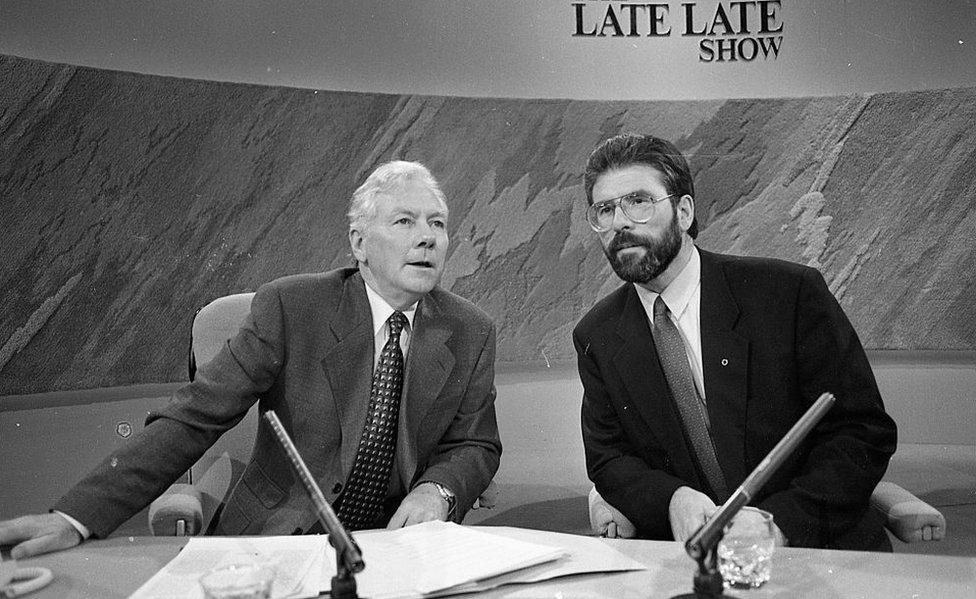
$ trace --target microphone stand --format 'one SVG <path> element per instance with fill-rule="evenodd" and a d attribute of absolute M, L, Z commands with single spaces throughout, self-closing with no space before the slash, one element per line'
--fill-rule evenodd
<path fill-rule="evenodd" d="M 692 593 L 679 595 L 671 599 L 734 599 L 723 593 L 723 579 L 717 568 L 717 548 L 724 534 L 725 527 L 762 487 L 768 479 L 796 449 L 799 444 L 822 418 L 835 402 L 835 397 L 830 393 L 823 393 L 777 444 L 711 518 L 700 527 L 685 543 L 685 552 L 697 562 L 698 569 L 694 576 Z"/>
<path fill-rule="evenodd" d="M 696 561 L 698 568 L 693 577 L 693 593 L 676 595 L 673 599 L 735 599 L 723 593 L 724 587 L 723 578 L 717 567 L 717 547 L 723 536 L 725 527 L 739 510 L 750 501 L 750 496 L 743 491 L 742 485 L 736 491 L 706 523 L 701 526 L 685 545 L 686 553 Z"/>
<path fill-rule="evenodd" d="M 356 583 L 354 575 L 365 568 L 361 550 L 332 509 L 291 439 L 274 411 L 269 409 L 264 415 L 287 455 L 294 469 L 315 507 L 318 518 L 328 534 L 330 544 L 334 547 L 336 555 L 336 574 L 331 580 L 331 598 L 336 599 L 358 599 Z"/>

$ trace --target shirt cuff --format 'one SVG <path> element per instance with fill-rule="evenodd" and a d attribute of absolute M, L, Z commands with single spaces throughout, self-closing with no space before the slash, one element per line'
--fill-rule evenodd
<path fill-rule="evenodd" d="M 78 531 L 81 536 L 82 540 L 87 540 L 91 535 L 90 530 L 84 525 L 72 517 L 65 513 L 57 510 L 51 510 L 55 513 L 63 517 Z"/>

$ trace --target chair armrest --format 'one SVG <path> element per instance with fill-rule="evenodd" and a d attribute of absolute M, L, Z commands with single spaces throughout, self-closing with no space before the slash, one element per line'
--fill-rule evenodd
<path fill-rule="evenodd" d="M 613 538 L 634 538 L 636 534 L 636 527 L 618 510 L 605 501 L 597 491 L 594 486 L 591 490 L 588 497 L 589 514 L 591 529 L 594 535 Z"/>
<path fill-rule="evenodd" d="M 201 531 L 203 518 L 201 493 L 193 485 L 185 484 L 174 484 L 162 495 L 150 504 L 148 519 L 150 530 L 153 536 L 193 536 Z"/>
<path fill-rule="evenodd" d="M 499 493 L 499 488 L 495 481 L 491 480 L 488 486 L 475 501 L 471 508 L 472 510 L 483 509 L 492 509 L 496 506 Z"/>
<path fill-rule="evenodd" d="M 870 499 L 871 507 L 880 512 L 884 518 L 886 528 L 902 541 L 908 543 L 922 541 L 943 540 L 945 533 L 946 523 L 943 515 L 936 509 L 900 486 L 887 481 L 880 481 Z"/>
<path fill-rule="evenodd" d="M 885 520 L 885 525 L 896 537 L 905 542 L 940 540 L 944 538 L 946 525 L 944 516 L 937 510 L 900 486 L 883 480 L 878 485 L 871 497 L 871 506 L 882 514 Z M 618 536 L 622 538 L 632 538 L 637 534 L 634 525 L 618 510 L 605 501 L 593 486 L 588 497 L 590 522 L 593 534 L 601 536 Z"/>

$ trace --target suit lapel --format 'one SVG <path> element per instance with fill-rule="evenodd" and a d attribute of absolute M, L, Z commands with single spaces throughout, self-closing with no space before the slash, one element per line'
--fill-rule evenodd
<path fill-rule="evenodd" d="M 715 255 L 699 250 L 701 258 L 701 292 L 700 315 L 703 370 L 705 394 L 711 426 L 711 434 L 719 462 L 731 487 L 737 486 L 746 476 L 744 461 L 745 428 L 747 409 L 747 381 L 749 350 L 749 341 L 733 331 L 740 317 L 740 310 L 727 280 L 723 266 Z"/>
<path fill-rule="evenodd" d="M 420 425 L 428 411 L 433 407 L 455 364 L 455 358 L 447 343 L 452 334 L 448 316 L 444 314 L 431 293 L 421 300 L 416 313 L 406 362 L 405 385 L 401 407 L 398 440 L 398 469 L 402 477 L 405 489 L 409 490 L 411 479 L 417 467 L 417 450 L 414 446 L 419 438 Z"/>
<path fill-rule="evenodd" d="M 373 348 L 372 317 L 362 278 L 357 274 L 347 279 L 335 316 L 330 321 L 331 337 L 321 362 L 330 386 L 331 396 L 339 416 L 342 435 L 340 455 L 340 463 L 345 477 L 354 460 L 366 415 L 372 378 Z"/>
<path fill-rule="evenodd" d="M 623 309 L 617 322 L 616 332 L 621 342 L 615 353 L 614 362 L 620 378 L 625 384 L 633 406 L 644 421 L 651 432 L 668 451 L 676 474 L 686 477 L 693 476 L 697 479 L 697 471 L 684 438 L 682 425 L 674 409 L 670 391 L 658 358 L 646 313 L 635 290 L 630 286 L 625 296 Z"/>

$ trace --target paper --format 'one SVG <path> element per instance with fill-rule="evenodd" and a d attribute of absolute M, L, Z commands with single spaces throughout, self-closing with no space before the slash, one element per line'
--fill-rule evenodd
<path fill-rule="evenodd" d="M 446 522 L 430 522 L 393 531 L 362 531 L 353 535 L 362 551 L 366 568 L 355 576 L 359 595 L 373 599 L 432 597 L 490 589 L 506 584 L 531 583 L 574 574 L 647 569 L 644 565 L 626 556 L 598 538 L 505 527 L 466 527 Z M 320 591 L 328 591 L 335 572 L 335 553 L 324 535 L 265 537 L 199 537 L 191 539 L 177 556 L 130 597 L 136 599 L 203 598 L 198 579 L 213 568 L 240 562 L 255 562 L 271 566 L 277 573 L 272 593 L 273 599 L 316 597 Z"/>
<path fill-rule="evenodd" d="M 364 571 L 356 575 L 358 591 L 360 595 L 376 599 L 389 599 L 401 597 L 420 597 L 469 583 L 556 559 L 564 553 L 562 549 L 549 545 L 512 539 L 451 523 L 435 521 L 391 531 L 375 531 L 353 534 L 362 551 L 366 566 Z M 326 565 L 325 579 L 330 579 L 335 572 L 334 559 Z"/>
<path fill-rule="evenodd" d="M 442 596 L 459 593 L 476 592 L 484 591 L 508 584 L 524 584 L 544 581 L 563 576 L 591 573 L 619 572 L 648 569 L 646 565 L 623 554 L 609 545 L 602 539 L 585 536 L 507 527 L 473 527 L 478 530 L 516 540 L 533 543 L 542 542 L 564 549 L 564 555 L 556 560 L 521 570 L 461 586 L 435 595 Z"/>
<path fill-rule="evenodd" d="M 326 535 L 301 536 L 245 537 L 192 537 L 179 554 L 132 595 L 129 599 L 202 599 L 204 594 L 197 580 L 212 569 L 236 563 L 259 563 L 273 568 L 276 574 L 272 591 L 272 599 L 317 597 L 322 584 L 321 575 L 328 545 Z"/>
<path fill-rule="evenodd" d="M 562 576 L 592 572 L 603 572 L 626 571 L 647 569 L 646 565 L 627 556 L 612 547 L 600 538 L 535 530 L 505 527 L 478 527 L 478 529 L 495 534 L 502 534 L 509 538 L 530 542 L 544 542 L 561 547 L 566 553 L 563 558 L 545 565 L 532 575 L 526 573 L 521 576 L 521 582 L 536 582 Z"/>

